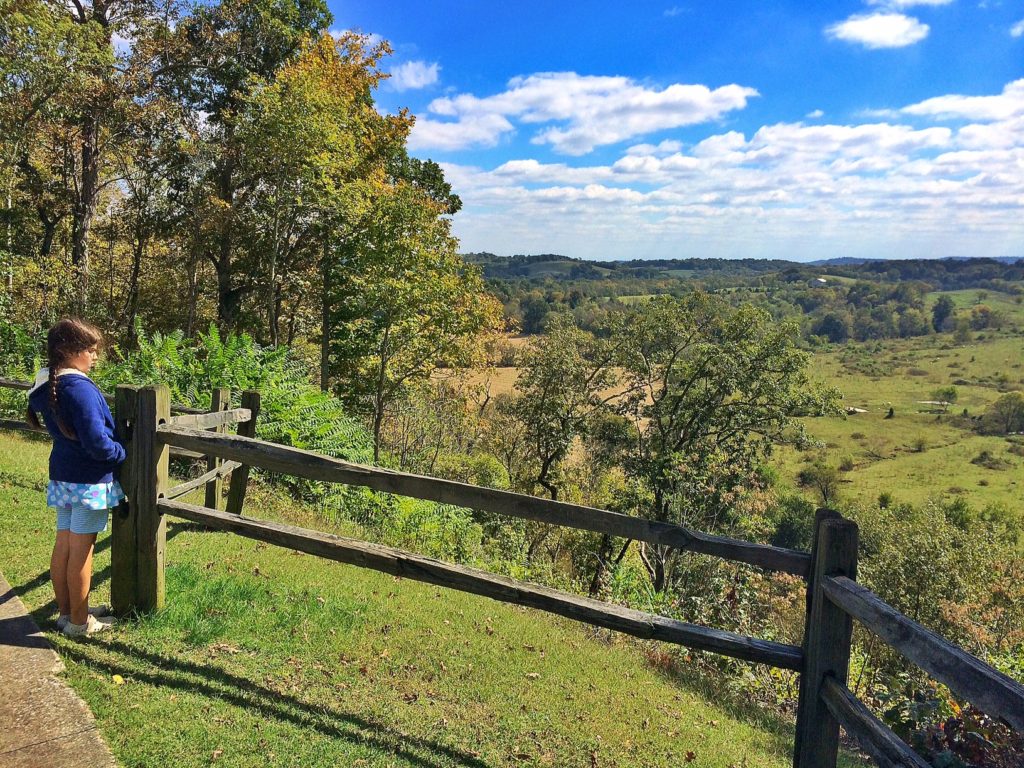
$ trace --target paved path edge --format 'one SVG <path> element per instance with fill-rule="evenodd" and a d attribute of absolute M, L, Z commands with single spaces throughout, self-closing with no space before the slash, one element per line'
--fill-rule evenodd
<path fill-rule="evenodd" d="M 86 704 L 59 675 L 64 671 L 64 664 L 2 574 L 0 573 L 0 708 L 0 768 L 116 768 L 117 763 L 99 732 L 94 716 Z"/>

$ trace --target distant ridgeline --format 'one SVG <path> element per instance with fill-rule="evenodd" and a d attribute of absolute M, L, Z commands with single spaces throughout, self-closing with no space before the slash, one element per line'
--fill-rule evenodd
<path fill-rule="evenodd" d="M 920 281 L 930 283 L 936 290 L 953 290 L 967 288 L 1006 290 L 1008 283 L 1024 280 L 1024 256 L 1011 256 L 992 258 L 953 257 L 940 259 L 869 260 L 844 257 L 805 263 L 782 260 L 701 258 L 612 261 L 586 260 L 555 254 L 542 254 L 503 256 L 482 252 L 462 254 L 467 261 L 480 266 L 486 278 L 493 280 L 554 280 L 559 281 L 641 279 L 692 279 L 729 277 L 739 280 L 775 274 L 781 282 L 795 282 L 827 275 L 878 282 Z"/>

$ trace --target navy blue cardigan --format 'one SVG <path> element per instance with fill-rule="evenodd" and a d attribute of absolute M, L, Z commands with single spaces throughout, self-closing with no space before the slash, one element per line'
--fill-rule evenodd
<path fill-rule="evenodd" d="M 48 382 L 34 389 L 29 394 L 29 407 L 43 416 L 46 428 L 54 440 L 49 463 L 50 480 L 90 484 L 111 482 L 125 458 L 125 447 L 117 440 L 112 414 L 96 384 L 85 375 L 65 374 L 57 378 L 57 394 L 58 406 L 65 423 L 75 434 L 77 439 L 71 440 L 63 434 L 57 424 L 50 406 Z"/>

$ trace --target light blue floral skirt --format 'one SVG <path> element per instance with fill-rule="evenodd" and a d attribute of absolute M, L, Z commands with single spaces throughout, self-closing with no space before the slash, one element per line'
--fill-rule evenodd
<path fill-rule="evenodd" d="M 47 505 L 57 510 L 57 530 L 69 530 L 73 533 L 80 534 L 100 533 L 106 529 L 109 509 L 117 505 L 126 496 L 117 480 L 109 483 L 87 484 L 50 480 L 47 489 Z"/>

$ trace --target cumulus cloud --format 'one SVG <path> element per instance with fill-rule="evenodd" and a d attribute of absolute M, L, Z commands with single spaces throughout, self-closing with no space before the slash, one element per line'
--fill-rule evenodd
<path fill-rule="evenodd" d="M 440 67 L 438 63 L 429 63 L 422 61 L 408 61 L 393 68 L 390 73 L 391 77 L 390 82 L 391 87 L 399 91 L 419 89 L 438 83 Z"/>
<path fill-rule="evenodd" d="M 810 119 L 818 119 L 824 116 L 824 112 L 820 109 L 816 109 L 806 114 L 806 117 Z"/>
<path fill-rule="evenodd" d="M 1013 25 L 1010 29 L 1010 35 L 1015 38 L 1019 38 L 1024 35 L 1024 18 Z"/>
<path fill-rule="evenodd" d="M 627 77 L 607 76 L 586 76 L 571 72 L 535 74 L 511 79 L 505 92 L 481 98 L 469 93 L 436 99 L 427 107 L 432 116 L 416 141 L 420 146 L 429 147 L 432 137 L 445 136 L 444 148 L 452 149 L 477 145 L 493 146 L 503 134 L 511 130 L 511 118 L 525 125 L 553 124 L 536 132 L 532 138 L 533 143 L 551 145 L 557 152 L 576 156 L 586 154 L 598 146 L 613 144 L 657 131 L 713 121 L 732 111 L 744 108 L 749 98 L 759 95 L 755 89 L 732 84 L 712 89 L 704 85 L 672 84 L 661 90 L 644 86 Z M 479 130 L 481 126 L 490 126 L 491 132 Z M 436 120 L 434 116 L 452 119 L 447 121 Z"/>
<path fill-rule="evenodd" d="M 897 13 L 874 13 L 854 15 L 842 22 L 837 23 L 826 28 L 826 35 L 831 38 L 862 45 L 870 49 L 895 48 L 908 46 L 923 40 L 929 33 L 929 26 L 912 17 Z"/>
<path fill-rule="evenodd" d="M 694 144 L 674 140 L 631 145 L 609 164 L 544 163 L 533 159 L 507 161 L 492 169 L 447 164 L 444 170 L 467 205 L 455 225 L 466 249 L 501 252 L 554 251 L 589 257 L 628 258 L 683 256 L 767 256 L 805 259 L 838 253 L 868 256 L 924 256 L 956 253 L 999 254 L 1020 252 L 1020 222 L 1024 214 L 1024 81 L 1016 81 L 989 96 L 943 95 L 894 111 L 890 120 L 839 124 L 775 123 L 750 132 L 712 130 Z M 940 124 L 949 116 L 970 121 L 958 128 Z M 900 116 L 914 118 L 915 126 L 900 123 Z"/>
<path fill-rule="evenodd" d="M 942 6 L 951 4 L 954 0 L 867 0 L 868 5 L 899 9 L 904 9 L 916 6 Z"/>
<path fill-rule="evenodd" d="M 462 149 L 470 146 L 491 147 L 496 146 L 503 136 L 514 132 L 514 125 L 500 114 L 484 114 L 467 116 L 457 122 L 444 122 L 422 117 L 417 118 L 408 140 L 409 148 L 414 150 L 429 149 L 452 151 Z"/>
<path fill-rule="evenodd" d="M 1024 114 L 1024 79 L 1020 79 L 1006 85 L 1000 95 L 980 96 L 948 95 L 931 98 L 903 108 L 901 112 L 912 115 L 929 116 L 944 119 L 965 119 L 983 121 L 1005 120 Z"/>

